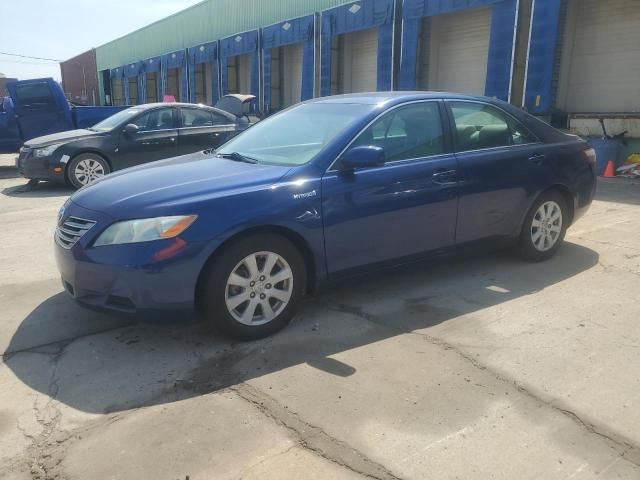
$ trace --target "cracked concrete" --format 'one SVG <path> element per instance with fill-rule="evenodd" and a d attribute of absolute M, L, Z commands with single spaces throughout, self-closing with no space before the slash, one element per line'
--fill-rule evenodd
<path fill-rule="evenodd" d="M 77 308 L 62 294 L 50 251 L 50 235 L 56 211 L 69 191 L 44 185 L 23 193 L 16 191 L 23 181 L 6 174 L 0 181 L 0 217 L 6 222 L 0 264 L 0 479 L 168 478 L 265 479 L 299 478 L 318 479 L 473 479 L 640 478 L 640 425 L 639 394 L 640 336 L 636 325 L 640 312 L 632 294 L 640 287 L 640 225 L 635 221 L 640 207 L 639 184 L 604 181 L 592 211 L 573 228 L 558 258 L 541 265 L 526 265 L 506 254 L 484 254 L 405 269 L 347 283 L 306 302 L 294 324 L 280 335 L 255 343 L 235 344 L 216 337 L 203 324 L 132 324 Z M 34 232 L 26 243 L 22 231 Z"/>

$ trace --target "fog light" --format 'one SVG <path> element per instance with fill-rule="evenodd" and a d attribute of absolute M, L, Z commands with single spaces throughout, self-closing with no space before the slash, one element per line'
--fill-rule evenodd
<path fill-rule="evenodd" d="M 59 174 L 63 172 L 63 168 L 59 166 L 53 168 L 53 172 Z"/>

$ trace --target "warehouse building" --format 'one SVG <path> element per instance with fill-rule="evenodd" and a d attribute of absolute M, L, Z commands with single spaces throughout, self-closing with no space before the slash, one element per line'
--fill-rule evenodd
<path fill-rule="evenodd" d="M 445 90 L 498 97 L 557 123 L 592 135 L 600 133 L 598 120 L 605 117 L 616 128 L 626 129 L 640 139 L 640 129 L 635 125 L 640 114 L 640 28 L 640 3 L 635 0 L 408 0 L 208 0 L 96 49 L 102 103 L 119 105 L 161 101 L 168 95 L 177 100 L 213 104 L 226 93 L 253 93 L 257 98 L 254 108 L 268 114 L 308 98 L 344 93 L 381 90 Z"/>
<path fill-rule="evenodd" d="M 99 104 L 100 98 L 98 87 L 96 56 L 95 50 L 93 49 L 60 63 L 62 87 L 68 100 L 73 103 L 79 105 L 90 105 L 94 106 Z"/>

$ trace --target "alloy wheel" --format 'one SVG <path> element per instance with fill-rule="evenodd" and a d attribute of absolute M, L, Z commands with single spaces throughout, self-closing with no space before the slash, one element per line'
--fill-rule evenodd
<path fill-rule="evenodd" d="M 80 184 L 85 185 L 89 184 L 105 175 L 105 170 L 102 164 L 96 160 L 89 157 L 78 162 L 73 173 Z"/>
<path fill-rule="evenodd" d="M 543 252 L 551 250 L 556 244 L 562 233 L 563 222 L 561 206 L 554 201 L 547 201 L 540 206 L 534 215 L 531 228 L 531 239 L 534 246 L 538 251 Z"/>
<path fill-rule="evenodd" d="M 227 279 L 225 291 L 225 301 L 228 310 L 235 320 L 244 325 L 253 326 L 263 325 L 272 321 L 285 309 L 291 299 L 293 291 L 293 272 L 287 261 L 281 256 L 272 252 L 264 251 L 254 253 L 246 257 L 236 265 Z"/>

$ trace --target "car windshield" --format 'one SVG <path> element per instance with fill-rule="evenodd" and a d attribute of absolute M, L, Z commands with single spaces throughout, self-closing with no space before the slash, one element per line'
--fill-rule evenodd
<path fill-rule="evenodd" d="M 90 130 L 102 132 L 110 131 L 117 127 L 128 120 L 132 118 L 144 110 L 140 108 L 130 108 L 119 112 L 96 124 L 90 128 Z"/>
<path fill-rule="evenodd" d="M 309 162 L 332 140 L 342 131 L 365 113 L 374 109 L 375 105 L 324 103 L 303 104 L 269 118 L 260 122 L 226 144 L 215 153 L 222 155 L 239 154 L 260 163 L 297 166 Z"/>

